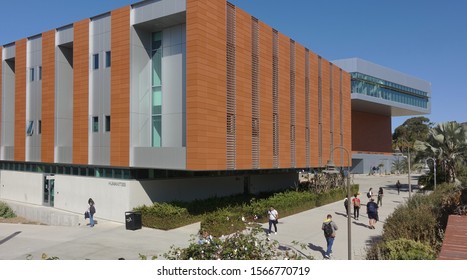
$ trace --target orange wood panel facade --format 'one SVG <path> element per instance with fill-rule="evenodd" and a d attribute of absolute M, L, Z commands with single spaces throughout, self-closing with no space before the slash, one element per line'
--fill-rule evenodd
<path fill-rule="evenodd" d="M 273 88 L 272 90 L 273 64 L 272 60 L 273 54 L 273 29 L 262 22 L 259 22 L 259 65 L 260 95 L 259 101 L 260 105 L 260 168 L 269 169 L 273 167 L 273 100 L 272 96 Z"/>
<path fill-rule="evenodd" d="M 2 69 L 3 65 L 3 48 L 4 47 L 0 46 L 0 111 L 2 107 L 3 93 L 3 89 L 2 91 L 3 85 L 2 86 L 3 77 L 3 73 Z M 0 140 L 2 136 L 1 134 L 2 132 L 1 126 L 2 122 L 2 115 L 0 112 Z M 1 154 L 0 157 L 1 159 Z"/>
<path fill-rule="evenodd" d="M 296 167 L 306 167 L 306 144 L 305 127 L 306 123 L 305 104 L 305 48 L 299 44 L 295 43 L 296 47 L 295 70 L 295 75 L 296 79 L 295 84 L 295 96 L 296 104 L 295 108 L 296 114 L 295 132 L 296 150 Z"/>
<path fill-rule="evenodd" d="M 89 97 L 89 19 L 85 19 L 74 24 L 73 67 L 73 153 L 73 158 L 72 162 L 75 164 L 88 164 L 88 145 L 89 115 L 88 111 L 89 103 L 88 99 Z"/>
<path fill-rule="evenodd" d="M 130 93 L 130 6 L 115 10 L 111 12 L 111 51 L 112 49 L 111 89 L 111 154 L 110 164 L 114 166 L 129 166 L 129 135 Z"/>
<path fill-rule="evenodd" d="M 287 168 L 291 166 L 290 131 L 290 38 L 287 37 L 280 33 L 279 34 L 279 168 Z"/>
<path fill-rule="evenodd" d="M 330 151 L 331 133 L 331 119 L 330 112 L 331 114 L 330 105 L 330 70 L 329 63 L 330 62 L 323 58 L 321 60 L 322 74 L 321 72 L 322 82 L 322 93 L 321 91 L 322 97 L 322 141 L 321 145 L 322 151 L 322 163 L 324 167 L 329 159 L 331 150 Z"/>
<path fill-rule="evenodd" d="M 310 165 L 315 167 L 319 166 L 319 143 L 318 139 L 319 131 L 319 119 L 318 96 L 318 79 L 319 75 L 318 62 L 318 56 L 309 50 L 310 78 L 310 104 L 308 104 L 310 107 L 310 146 L 311 144 L 310 151 L 311 158 L 310 161 Z"/>
<path fill-rule="evenodd" d="M 56 31 L 52 30 L 42 34 L 42 117 L 41 152 L 41 162 L 54 163 L 54 143 L 55 121 L 55 45 L 55 37 Z"/>
<path fill-rule="evenodd" d="M 342 73 L 343 76 L 342 80 L 343 110 L 343 145 L 351 154 L 352 150 L 352 122 L 351 113 L 352 115 L 351 108 L 351 75 L 343 70 Z"/>
<path fill-rule="evenodd" d="M 252 27 L 251 16 L 240 9 L 236 7 L 236 134 L 236 169 L 252 169 Z"/>
<path fill-rule="evenodd" d="M 392 152 L 391 139 L 391 117 L 377 114 L 367 113 L 369 112 L 352 111 L 352 151 L 364 152 L 368 151 L 375 152 L 383 152 L 390 153 Z"/>
<path fill-rule="evenodd" d="M 15 136 L 14 157 L 15 161 L 25 161 L 25 153 L 26 131 L 26 84 L 27 80 L 26 76 L 26 63 L 27 39 L 23 39 L 15 42 L 15 48 L 16 55 L 15 60 Z"/>
<path fill-rule="evenodd" d="M 334 161 L 337 166 L 347 166 L 348 159 L 344 150 L 340 148 L 336 148 L 342 146 L 341 139 L 341 111 L 342 107 L 341 107 L 340 80 L 340 70 L 336 65 L 331 64 L 332 69 L 332 73 L 331 80 L 332 78 L 333 110 L 333 114 L 332 118 L 333 124 L 333 131 L 332 135 L 333 137 L 334 157 Z"/>
<path fill-rule="evenodd" d="M 186 101 L 187 129 L 186 133 L 187 161 L 187 169 L 194 170 L 219 170 L 226 169 L 226 85 L 227 81 L 226 70 L 226 2 L 215 0 L 187 0 L 186 26 Z"/>

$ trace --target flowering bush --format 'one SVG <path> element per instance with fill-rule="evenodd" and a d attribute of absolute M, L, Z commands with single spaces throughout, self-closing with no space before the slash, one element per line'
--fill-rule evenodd
<path fill-rule="evenodd" d="M 249 228 L 242 232 L 237 232 L 229 236 L 218 238 L 213 238 L 206 242 L 196 242 L 194 239 L 187 248 L 179 248 L 172 246 L 169 252 L 163 254 L 164 258 L 171 260 L 257 260 L 298 259 L 311 258 L 299 254 L 291 248 L 287 248 L 279 247 L 278 241 L 272 241 L 265 237 L 261 230 L 257 228 Z"/>

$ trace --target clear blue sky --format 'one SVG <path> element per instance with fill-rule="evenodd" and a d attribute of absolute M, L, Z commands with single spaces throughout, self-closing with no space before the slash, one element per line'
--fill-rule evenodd
<path fill-rule="evenodd" d="M 432 86 L 432 113 L 426 116 L 434 123 L 454 120 L 460 122 L 467 122 L 467 1 L 463 0 L 440 1 L 436 0 L 396 0 L 386 1 L 364 0 L 341 0 L 327 1 L 319 0 L 230 0 L 233 4 L 329 60 L 353 57 L 358 57 L 431 82 Z M 127 5 L 138 2 L 129 0 L 40 0 L 2 0 L 2 5 L 10 9 L 2 11 L 0 18 L 0 44 L 5 44 Z M 393 129 L 408 118 L 393 118 Z"/>

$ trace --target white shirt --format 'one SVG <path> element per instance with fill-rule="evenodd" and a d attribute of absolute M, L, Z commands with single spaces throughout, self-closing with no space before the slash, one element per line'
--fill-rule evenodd
<path fill-rule="evenodd" d="M 269 218 L 269 220 L 277 220 L 278 214 L 278 213 L 274 208 L 273 210 L 269 210 L 268 212 Z"/>

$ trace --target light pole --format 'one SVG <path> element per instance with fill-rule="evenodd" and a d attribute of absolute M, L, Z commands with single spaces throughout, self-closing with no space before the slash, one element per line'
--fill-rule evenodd
<path fill-rule="evenodd" d="M 412 190 L 411 185 L 411 169 L 410 150 L 411 149 L 407 148 L 407 152 L 408 156 L 407 155 L 408 165 L 408 180 L 409 196 L 409 200 L 411 197 Z"/>
<path fill-rule="evenodd" d="M 427 161 L 430 160 L 434 161 L 433 162 L 434 172 L 433 170 L 434 174 L 434 190 L 436 190 L 437 181 L 436 180 L 436 160 L 434 158 L 428 157 L 425 161 L 426 167 L 428 167 Z"/>
<path fill-rule="evenodd" d="M 351 165 L 350 154 L 346 148 L 342 146 L 337 146 L 332 149 L 330 153 L 330 157 L 326 166 L 326 171 L 324 172 L 331 173 L 337 173 L 336 169 L 335 171 L 335 166 L 332 160 L 333 151 L 339 148 L 345 151 L 347 155 L 347 164 L 348 168 L 347 177 L 347 217 L 348 239 L 348 260 L 352 260 L 351 239 L 351 213 L 350 209 L 351 203 L 350 197 L 351 198 L 350 176 L 350 167 Z"/>

